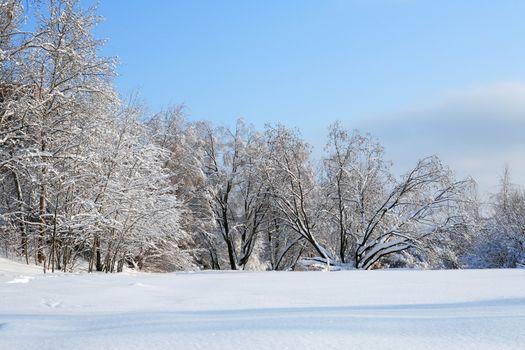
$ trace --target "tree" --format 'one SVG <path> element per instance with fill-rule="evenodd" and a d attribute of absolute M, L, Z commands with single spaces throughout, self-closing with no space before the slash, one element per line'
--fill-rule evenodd
<path fill-rule="evenodd" d="M 77 0 L 50 0 L 47 8 L 36 7 L 38 18 L 36 31 L 17 42 L 3 40 L 8 34 L 12 38 L 18 34 L 11 20 L 2 29 L 2 75 L 11 79 L 8 88 L 3 88 L 1 115 L 0 173 L 2 177 L 1 224 L 12 239 L 4 239 L 29 260 L 30 255 L 45 268 L 70 270 L 79 256 L 88 260 L 90 270 L 111 272 L 122 269 L 126 262 L 142 267 L 149 258 L 150 266 L 163 268 L 189 266 L 185 246 L 188 236 L 179 223 L 182 204 L 177 198 L 176 190 L 165 171 L 165 165 L 169 158 L 166 150 L 154 144 L 148 127 L 138 120 L 143 113 L 135 107 L 122 108 L 111 83 L 115 60 L 98 55 L 102 42 L 93 37 L 92 30 L 99 20 L 93 7 L 84 11 Z M 10 14 L 21 8 L 19 1 L 1 2 L 0 10 Z"/>
<path fill-rule="evenodd" d="M 276 127 L 266 126 L 265 138 L 267 145 L 267 152 L 263 169 L 264 180 L 279 221 L 282 225 L 297 234 L 297 239 L 292 239 L 289 244 L 296 244 L 302 240 L 308 242 L 315 252 L 328 261 L 333 259 L 332 254 L 326 249 L 321 240 L 321 235 L 318 229 L 321 210 L 317 207 L 318 191 L 314 172 L 309 160 L 310 152 L 309 146 L 301 140 L 298 133 L 281 125 Z M 284 250 L 289 250 L 291 245 Z M 281 234 L 286 231 L 282 230 Z"/>
<path fill-rule="evenodd" d="M 500 181 L 500 188 L 497 194 L 493 198 L 491 205 L 492 212 L 483 222 L 484 224 L 466 259 L 467 266 L 482 268 L 488 268 L 515 267 L 525 265 L 525 193 L 523 189 L 511 182 L 509 167 L 505 167 L 503 175 Z"/>
<path fill-rule="evenodd" d="M 150 133 L 146 126 L 137 120 L 141 114 L 139 110 L 132 108 L 125 111 L 122 117 L 116 121 L 115 134 L 107 133 L 106 152 L 94 152 L 96 159 L 94 163 L 103 167 L 98 172 L 92 187 L 91 203 L 100 217 L 92 240 L 93 244 L 90 256 L 90 266 L 98 270 L 113 271 L 117 262 L 119 271 L 126 261 L 140 268 L 146 265 L 147 259 L 155 261 L 150 267 L 161 268 L 163 264 L 164 270 L 191 266 L 190 257 L 184 249 L 186 242 L 191 239 L 181 226 L 182 203 L 177 198 L 175 186 L 170 183 L 170 175 L 165 167 L 170 155 L 167 151 L 152 143 L 150 139 Z M 103 135 L 98 135 L 97 140 L 104 140 Z"/>
<path fill-rule="evenodd" d="M 323 181 L 322 186 L 323 196 L 327 202 L 327 221 L 331 223 L 330 229 L 336 232 L 336 244 L 340 261 L 346 263 L 350 255 L 355 254 L 357 244 L 369 218 L 373 215 L 373 209 L 385 195 L 388 186 L 392 184 L 393 179 L 389 172 L 389 163 L 383 160 L 383 148 L 369 135 L 362 136 L 356 131 L 350 133 L 338 122 L 329 126 L 329 140 L 325 149 L 328 154 L 323 164 Z"/>
<path fill-rule="evenodd" d="M 263 143 L 260 135 L 246 126 L 242 120 L 238 120 L 234 131 L 222 127 L 214 129 L 209 125 L 202 125 L 204 157 L 204 171 L 207 181 L 208 196 L 217 226 L 217 230 L 226 250 L 228 263 L 231 269 L 245 268 L 253 254 L 267 211 L 267 193 L 259 173 Z"/>
<path fill-rule="evenodd" d="M 330 127 L 329 142 L 327 146 L 328 156 L 324 163 L 324 179 L 323 192 L 328 204 L 326 211 L 338 238 L 339 257 L 342 262 L 353 256 L 354 265 L 358 268 L 368 269 L 390 254 L 404 252 L 414 248 L 422 248 L 431 241 L 431 237 L 435 237 L 458 227 L 464 220 L 459 207 L 466 199 L 465 194 L 471 183 L 469 180 L 455 181 L 450 171 L 435 156 L 420 160 L 412 170 L 397 182 L 390 173 L 390 163 L 383 160 L 383 149 L 370 135 L 362 136 L 357 132 L 350 133 L 343 128 L 339 122 Z"/>
<path fill-rule="evenodd" d="M 449 229 L 462 219 L 456 215 L 456 210 L 450 210 L 463 200 L 465 191 L 470 184 L 470 180 L 460 181 L 455 181 L 448 169 L 444 167 L 435 156 L 418 161 L 417 166 L 407 174 L 383 197 L 380 205 L 374 208 L 372 216 L 367 218 L 364 230 L 360 232 L 355 255 L 355 263 L 358 268 L 369 269 L 383 257 L 393 253 L 405 251 L 410 248 L 421 247 L 425 240 L 438 232 Z"/>
<path fill-rule="evenodd" d="M 2 164 L 12 175 L 12 203 L 18 203 L 16 210 L 10 209 L 9 217 L 19 223 L 13 227 L 19 227 L 22 232 L 23 249 L 27 255 L 28 234 L 32 234 L 33 249 L 37 262 L 46 261 L 45 245 L 54 240 L 59 213 L 57 208 L 49 208 L 54 203 L 58 203 L 63 179 L 68 174 L 60 172 L 75 167 L 67 162 L 75 163 L 87 134 L 97 121 L 92 119 L 117 100 L 108 79 L 112 76 L 113 60 L 100 57 L 96 54 L 101 43 L 92 37 L 91 29 L 98 21 L 93 9 L 82 10 L 76 0 L 59 1 L 50 1 L 46 11 L 35 10 L 40 13 L 36 31 L 27 39 L 17 53 L 15 66 L 10 74 L 13 88 L 8 95 L 17 102 L 6 103 L 3 108 L 5 115 L 1 131 L 9 137 L 8 142 L 4 143 Z M 54 248 L 50 251 L 54 257 Z M 8 64 L 9 69 L 14 64 Z"/>
<path fill-rule="evenodd" d="M 181 201 L 180 226 L 184 231 L 192 234 L 192 241 L 189 246 L 197 263 L 204 268 L 219 268 L 216 246 L 213 242 L 214 234 L 213 214 L 203 166 L 204 157 L 203 146 L 204 141 L 201 136 L 201 127 L 199 123 L 193 123 L 187 122 L 183 105 L 169 108 L 155 115 L 148 122 L 153 141 L 160 147 L 169 153 L 165 166 L 169 175 L 171 184 L 176 190 L 177 198 Z"/>
<path fill-rule="evenodd" d="M 18 246 L 27 262 L 29 261 L 28 240 L 28 233 L 24 224 L 25 218 L 25 211 L 22 186 L 20 180 L 20 173 L 17 169 L 17 162 L 25 156 L 19 151 L 27 141 L 26 128 L 26 122 L 30 109 L 35 103 L 35 97 L 30 87 L 23 82 L 25 74 L 22 63 L 28 51 L 35 36 L 21 32 L 20 27 L 23 16 L 23 8 L 21 2 L 17 0 L 1 0 L 0 5 L 0 180 L 3 195 L 0 196 L 0 230 L 3 231 L 1 239 L 8 245 Z M 11 240 L 7 233 L 17 229 L 21 230 L 19 243 L 15 243 L 19 239 Z M 16 223 L 11 220 L 15 217 L 17 218 Z M 10 195 L 15 199 L 9 200 Z"/>

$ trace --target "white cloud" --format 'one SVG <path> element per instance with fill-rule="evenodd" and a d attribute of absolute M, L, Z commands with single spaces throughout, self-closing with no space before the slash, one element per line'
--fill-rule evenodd
<path fill-rule="evenodd" d="M 500 122 L 505 121 L 525 125 L 525 83 L 507 83 L 509 82 L 474 87 L 465 91 L 458 91 L 452 94 L 440 107 L 445 110 L 452 110 L 460 112 L 465 112 L 464 118 L 470 120 L 485 121 L 496 120 Z"/>
<path fill-rule="evenodd" d="M 470 175 L 478 181 L 482 191 L 494 191 L 503 168 L 506 163 L 510 166 L 515 182 L 525 187 L 525 83 L 499 83 L 490 85 L 475 87 L 461 91 L 455 91 L 442 101 L 404 113 L 397 113 L 395 117 L 365 121 L 360 128 L 371 132 L 379 138 L 386 148 L 387 154 L 395 163 L 397 172 L 404 172 L 420 158 L 434 153 L 439 156 L 462 176 Z"/>
<path fill-rule="evenodd" d="M 517 148 L 500 151 L 476 153 L 472 153 L 455 156 L 449 156 L 448 160 L 450 167 L 457 170 L 459 176 L 466 176 L 473 174 L 478 184 L 480 189 L 492 193 L 497 191 L 498 182 L 502 175 L 505 165 L 509 165 L 512 182 L 525 186 L 525 167 L 521 165 L 525 155 L 525 147 Z"/>

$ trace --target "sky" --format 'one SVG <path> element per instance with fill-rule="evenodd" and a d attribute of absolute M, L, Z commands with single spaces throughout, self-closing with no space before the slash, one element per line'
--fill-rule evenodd
<path fill-rule="evenodd" d="M 142 0 L 100 0 L 98 13 L 106 19 L 95 31 L 96 37 L 109 39 L 102 54 L 119 57 L 120 63 L 116 85 L 123 97 L 136 92 L 152 113 L 176 104 L 186 104 L 189 120 L 209 120 L 219 125 L 232 126 L 238 117 L 260 128 L 266 123 L 280 122 L 300 129 L 305 139 L 315 147 L 314 156 L 321 157 L 328 125 L 338 119 L 348 128 L 370 133 L 382 143 L 396 173 L 401 174 L 413 167 L 419 158 L 436 154 L 456 172 L 458 177 L 473 176 L 483 192 L 495 192 L 505 164 L 509 165 L 513 182 L 525 187 L 525 20 L 525 1 L 499 0 L 488 1 L 358 0 L 268 0 L 260 1 Z"/>

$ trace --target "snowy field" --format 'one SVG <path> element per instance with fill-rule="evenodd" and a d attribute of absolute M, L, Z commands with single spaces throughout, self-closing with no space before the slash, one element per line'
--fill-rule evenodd
<path fill-rule="evenodd" d="M 0 260 L 0 349 L 206 349 L 501 349 L 525 349 L 525 270 L 408 271 L 402 270 L 378 271 L 223 273 L 127 274 L 41 274 L 38 268 Z"/>

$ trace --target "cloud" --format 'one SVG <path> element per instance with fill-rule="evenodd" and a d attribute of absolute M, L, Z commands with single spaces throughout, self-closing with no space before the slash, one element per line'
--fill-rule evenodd
<path fill-rule="evenodd" d="M 497 118 L 501 120 L 512 122 L 518 122 L 525 126 L 525 118 L 523 113 L 525 112 L 525 83 L 498 83 L 492 85 L 475 87 L 465 91 L 459 91 L 451 94 L 447 102 L 445 101 L 444 106 L 449 108 L 467 112 L 465 118 L 486 119 L 490 119 Z"/>
<path fill-rule="evenodd" d="M 459 155 L 455 157 L 451 156 L 449 160 L 449 164 L 452 168 L 460 170 L 463 175 L 473 174 L 481 190 L 492 193 L 497 191 L 500 178 L 503 174 L 504 166 L 509 164 L 511 173 L 511 181 L 525 188 L 525 166 L 522 165 L 525 154 L 525 147 L 518 147 L 504 150 L 497 150 L 492 152 L 472 153 L 468 153 L 463 155 Z"/>
<path fill-rule="evenodd" d="M 471 176 L 477 180 L 482 191 L 494 191 L 505 164 L 509 164 L 514 182 L 525 187 L 525 83 L 499 83 L 490 85 L 475 87 L 461 91 L 454 91 L 441 101 L 409 111 L 397 113 L 392 117 L 365 121 L 359 128 L 369 131 L 378 137 L 384 145 L 388 155 L 394 162 L 396 171 L 401 173 L 409 169 L 419 158 L 435 154 L 439 156 L 457 172 L 458 176 Z"/>

